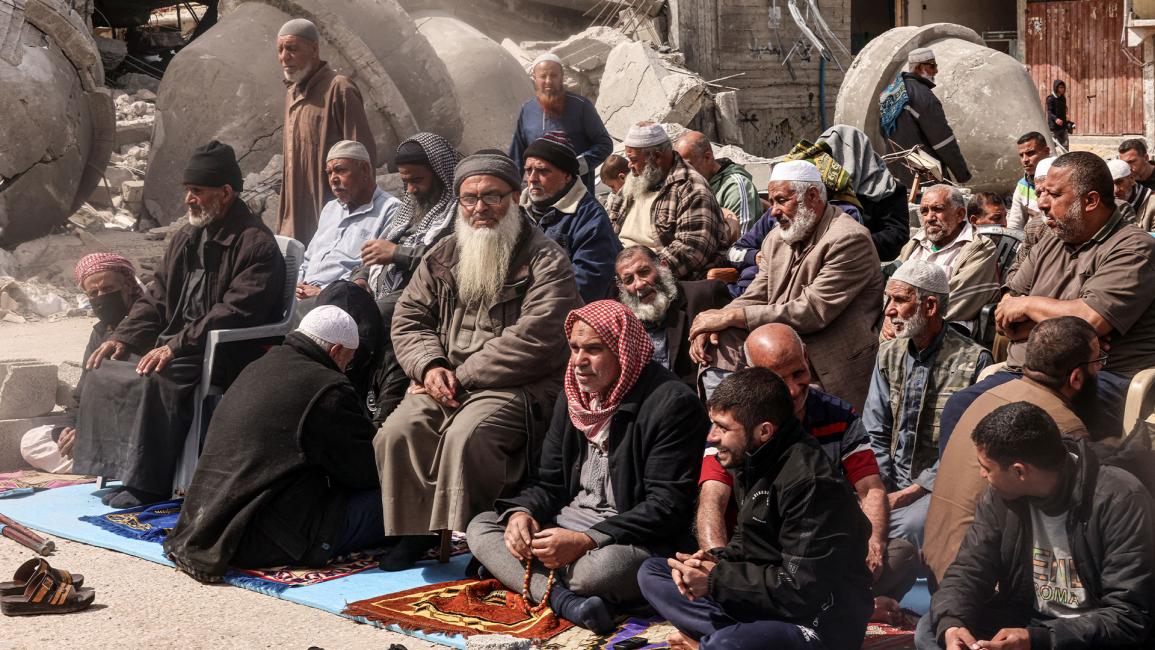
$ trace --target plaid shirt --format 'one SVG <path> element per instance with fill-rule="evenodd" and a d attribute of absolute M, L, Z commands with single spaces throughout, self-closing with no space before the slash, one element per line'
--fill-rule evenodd
<path fill-rule="evenodd" d="M 675 153 L 673 166 L 667 175 L 652 206 L 651 217 L 656 241 L 663 247 L 657 253 L 678 280 L 694 280 L 703 279 L 707 270 L 719 264 L 723 259 L 728 231 L 713 193 L 705 179 L 691 168 Z M 609 215 L 616 233 L 620 233 L 623 220 L 634 202 L 625 196 L 609 205 Z"/>

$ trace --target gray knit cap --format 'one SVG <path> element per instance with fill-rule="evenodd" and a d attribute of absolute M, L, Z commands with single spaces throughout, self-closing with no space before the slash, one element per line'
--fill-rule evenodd
<path fill-rule="evenodd" d="M 297 18 L 290 20 L 283 24 L 278 33 L 278 38 L 286 36 L 295 36 L 316 42 L 320 41 L 319 31 L 314 23 L 304 18 Z"/>
<path fill-rule="evenodd" d="M 498 150 L 483 150 L 462 159 L 455 168 L 453 193 L 460 196 L 460 189 L 463 182 L 469 177 L 481 175 L 488 175 L 496 177 L 508 183 L 513 191 L 521 190 L 521 173 L 514 161 Z"/>

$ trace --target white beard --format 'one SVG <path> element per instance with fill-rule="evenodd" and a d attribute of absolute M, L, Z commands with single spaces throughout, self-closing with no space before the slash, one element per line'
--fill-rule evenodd
<path fill-rule="evenodd" d="M 670 306 L 677 295 L 677 288 L 676 281 L 671 270 L 664 266 L 658 266 L 659 283 L 656 289 L 656 295 L 652 303 L 643 303 L 639 297 L 629 293 L 624 288 L 619 291 L 619 299 L 647 327 L 655 326 L 664 320 Z"/>
<path fill-rule="evenodd" d="M 495 304 L 507 278 L 515 247 L 523 225 L 518 205 L 512 201 L 507 211 L 494 228 L 473 228 L 459 207 L 457 211 L 455 236 L 459 260 L 454 272 L 457 281 L 458 295 L 463 304 L 471 308 L 488 308 Z"/>
<path fill-rule="evenodd" d="M 194 227 L 198 228 L 203 227 L 219 219 L 223 216 L 223 211 L 221 203 L 217 201 L 206 202 L 199 215 L 195 215 L 191 207 L 188 211 L 187 215 L 189 223 Z"/>
<path fill-rule="evenodd" d="M 802 241 L 812 234 L 819 218 L 818 214 L 800 201 L 795 214 L 791 221 L 789 228 L 783 228 L 780 222 L 776 227 L 779 236 L 786 244 L 792 244 Z"/>
<path fill-rule="evenodd" d="M 925 332 L 928 325 L 928 320 L 920 309 L 913 316 L 908 319 L 895 318 L 891 319 L 891 323 L 895 331 L 895 338 L 904 339 L 911 339 L 919 337 Z"/>
<path fill-rule="evenodd" d="M 665 176 L 660 168 L 652 161 L 648 160 L 641 176 L 630 173 L 626 176 L 621 192 L 623 197 L 637 202 L 657 193 L 659 185 Z"/>

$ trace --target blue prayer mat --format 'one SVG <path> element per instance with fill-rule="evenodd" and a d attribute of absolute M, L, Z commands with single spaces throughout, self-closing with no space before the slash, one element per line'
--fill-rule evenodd
<path fill-rule="evenodd" d="M 183 498 L 160 503 L 115 511 L 100 515 L 79 517 L 79 519 L 124 537 L 146 541 L 161 543 L 176 524 L 178 519 Z"/>

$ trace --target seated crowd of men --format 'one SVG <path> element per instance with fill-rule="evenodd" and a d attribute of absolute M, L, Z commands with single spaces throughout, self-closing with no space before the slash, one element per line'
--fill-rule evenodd
<path fill-rule="evenodd" d="M 909 235 L 905 187 L 891 176 L 860 131 L 837 126 L 773 167 L 764 209 L 748 175 L 693 131 L 673 143 L 662 126 L 642 121 L 629 130 L 622 157 L 609 157 L 582 97 L 560 92 L 559 64 L 545 56 L 532 68 L 538 95 L 523 108 L 511 153 L 488 149 L 464 157 L 436 134 L 420 133 L 399 144 L 392 158 L 406 191 L 399 199 L 375 186 L 372 150 L 353 139 L 331 143 L 322 166 L 333 198 L 322 207 L 296 281 L 298 324 L 283 340 L 229 343 L 217 350 L 211 381 L 227 389 L 212 413 L 179 522 L 163 546 L 178 568 L 201 581 L 218 581 L 230 566 L 320 565 L 351 551 L 379 547 L 383 570 L 408 569 L 436 546 L 440 531 L 465 531 L 478 570 L 575 623 L 605 634 L 621 615 L 651 608 L 676 626 L 671 648 L 859 648 L 868 621 L 900 617 L 898 603 L 922 574 L 935 592 L 916 634 L 919 648 L 1129 647 L 1151 642 L 1155 541 L 1151 494 L 1123 464 L 1122 404 L 1132 375 L 1155 364 L 1155 238 L 1131 223 L 1150 197 L 1119 165 L 1080 151 L 1049 159 L 1044 136 L 1032 132 L 1018 142 L 1024 172 L 1009 215 L 999 196 L 977 195 L 969 207 L 957 187 L 926 187 L 918 204 L 922 227 Z M 113 253 L 81 259 L 76 275 L 99 320 L 87 352 L 77 425 L 59 435 L 59 454 L 74 458 L 73 471 L 115 477 L 123 484 L 103 497 L 115 509 L 167 500 L 190 426 L 209 331 L 274 323 L 285 317 L 285 264 L 272 233 L 238 198 L 242 175 L 231 146 L 214 141 L 194 153 L 184 174 L 189 223 L 175 235 L 148 290 L 139 291 L 131 262 Z M 972 336 L 985 306 L 995 305 L 993 320 L 1007 340 L 1007 364 L 980 380 L 996 356 Z M 1033 231 L 1014 264 L 1001 264 L 993 225 Z M 605 209 L 592 193 L 592 172 L 602 160 L 601 179 L 614 190 Z M 831 164 L 850 179 L 830 186 Z M 298 24 L 282 40 L 310 38 Z"/>

